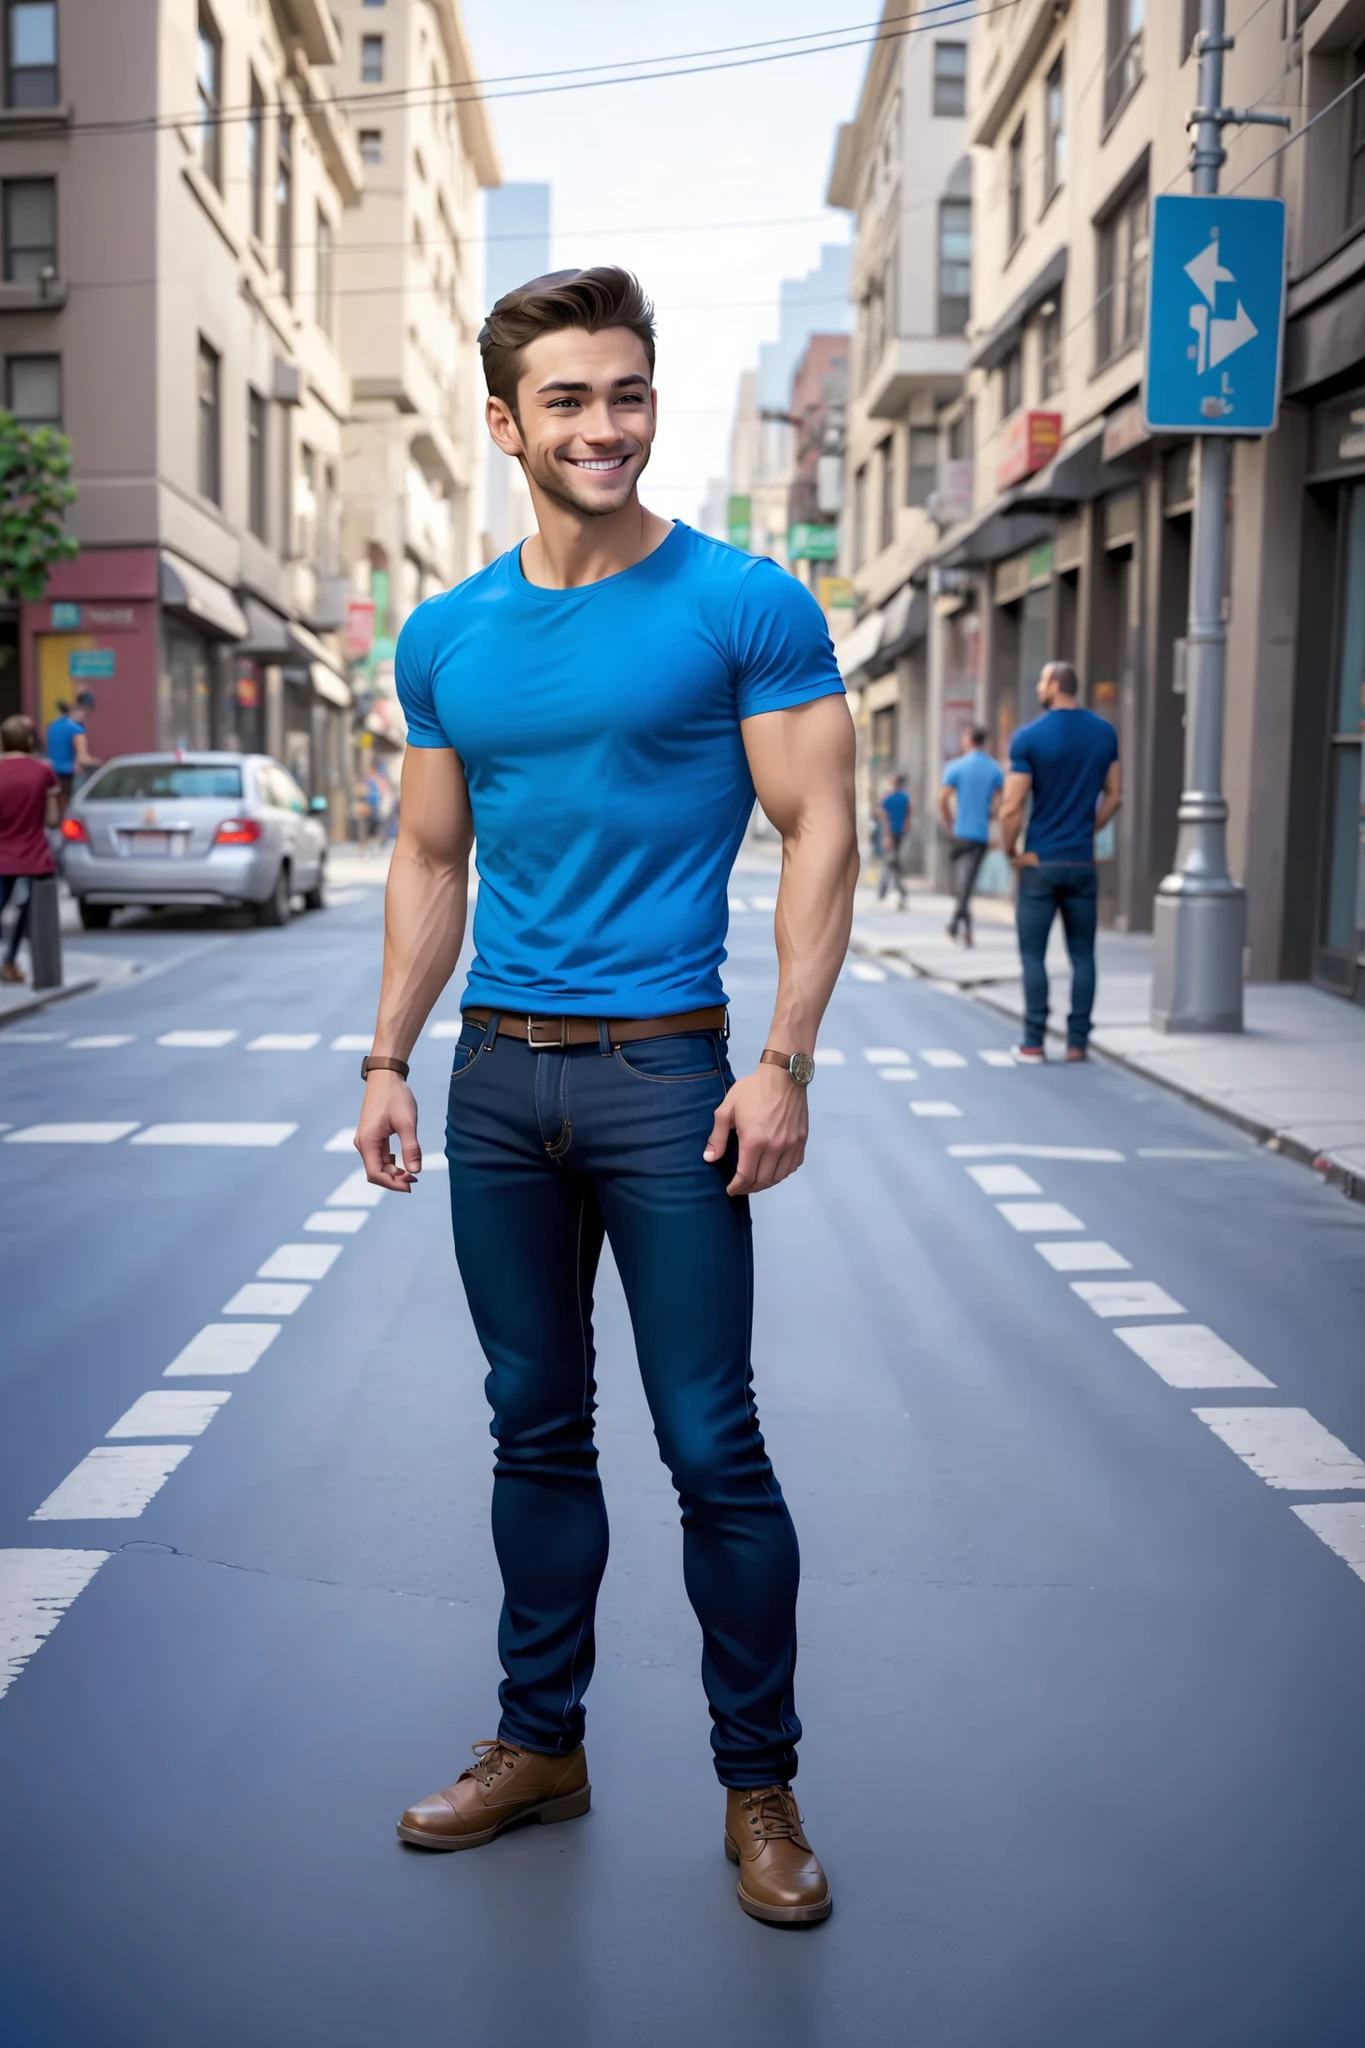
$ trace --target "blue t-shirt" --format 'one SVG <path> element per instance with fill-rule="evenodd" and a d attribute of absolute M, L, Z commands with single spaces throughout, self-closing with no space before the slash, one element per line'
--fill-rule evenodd
<path fill-rule="evenodd" d="M 902 790 L 893 789 L 881 800 L 881 808 L 887 819 L 891 832 L 898 837 L 902 835 L 910 805 L 910 799 L 908 793 Z"/>
<path fill-rule="evenodd" d="M 974 749 L 957 757 L 944 768 L 942 782 L 956 791 L 955 836 L 983 843 L 988 842 L 992 797 L 1003 785 L 1004 775 L 996 761 L 982 749 Z"/>
<path fill-rule="evenodd" d="M 1064 710 L 1054 709 L 1013 733 L 1010 752 L 1011 770 L 1032 776 L 1032 805 L 1025 847 L 1042 861 L 1094 863 L 1095 812 L 1109 769 L 1118 758 L 1118 733 L 1108 721 L 1081 707 Z"/>
<path fill-rule="evenodd" d="M 807 589 L 768 559 L 749 557 L 677 523 L 653 554 L 621 573 L 569 591 L 536 587 L 522 575 L 519 547 L 413 612 L 399 638 L 395 677 L 412 747 L 454 747 L 465 769 L 474 820 L 479 887 L 473 926 L 475 953 L 463 1001 L 517 1011 L 626 1018 L 673 1014 L 721 1002 L 728 878 L 755 799 L 739 721 L 844 691 L 821 612 Z"/>
<path fill-rule="evenodd" d="M 46 743 L 49 762 L 55 773 L 62 775 L 73 775 L 75 768 L 75 736 L 86 731 L 83 723 L 64 715 L 52 721 L 46 732 Z"/>

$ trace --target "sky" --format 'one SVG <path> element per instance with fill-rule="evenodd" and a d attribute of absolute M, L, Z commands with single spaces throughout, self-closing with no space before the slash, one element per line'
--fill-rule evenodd
<path fill-rule="evenodd" d="M 708 479 L 723 475 L 738 376 L 755 361 L 759 342 L 776 338 L 778 282 L 814 267 L 822 242 L 849 240 L 849 219 L 823 206 L 838 124 L 852 117 L 869 51 L 864 46 L 693 77 L 489 100 L 505 179 L 551 183 L 554 267 L 615 261 L 635 270 L 657 305 L 659 434 L 641 496 L 665 516 L 696 520 Z M 689 6 L 601 0 L 572 11 L 560 0 L 460 0 L 475 60 L 491 96 L 516 90 L 492 81 L 513 74 L 595 64 L 635 65 L 651 58 L 850 26 L 865 34 L 881 7 L 857 0 L 689 0 Z"/>

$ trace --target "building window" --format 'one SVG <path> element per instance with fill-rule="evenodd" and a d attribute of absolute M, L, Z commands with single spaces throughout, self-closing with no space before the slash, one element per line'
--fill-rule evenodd
<path fill-rule="evenodd" d="M 879 549 L 886 549 L 894 543 L 895 534 L 894 440 L 889 436 L 879 445 L 880 478 Z"/>
<path fill-rule="evenodd" d="M 384 81 L 384 37 L 377 34 L 365 34 L 361 40 L 361 79 L 363 83 L 378 84 Z"/>
<path fill-rule="evenodd" d="M 908 436 L 908 454 L 905 501 L 908 506 L 923 507 L 936 486 L 938 461 L 938 430 L 931 426 L 910 426 Z"/>
<path fill-rule="evenodd" d="M 366 166 L 373 167 L 381 165 L 383 161 L 383 135 L 380 129 L 361 129 L 359 133 L 359 148 L 362 161 Z"/>
<path fill-rule="evenodd" d="M 294 280 L 293 183 L 292 160 L 292 119 L 282 111 L 279 115 L 275 199 L 276 225 L 276 260 L 281 272 L 285 297 L 292 301 Z"/>
<path fill-rule="evenodd" d="M 948 442 L 949 460 L 956 462 L 973 461 L 975 454 L 975 400 L 969 399 L 948 430 Z"/>
<path fill-rule="evenodd" d="M 8 411 L 21 424 L 28 427 L 62 427 L 61 360 L 57 354 L 9 356 L 6 365 L 6 403 Z"/>
<path fill-rule="evenodd" d="M 867 517 L 868 509 L 868 471 L 866 463 L 856 470 L 854 481 L 853 528 L 853 565 L 855 572 L 863 567 L 866 559 Z"/>
<path fill-rule="evenodd" d="M 1044 402 L 1060 390 L 1062 379 L 1062 322 L 1060 298 L 1046 301 L 1040 309 L 1039 328 L 1040 370 L 1040 394 Z"/>
<path fill-rule="evenodd" d="M 1025 125 L 1022 121 L 1009 141 L 1007 174 L 1008 182 L 1007 208 L 1008 212 L 1008 249 L 1012 251 L 1022 237 L 1024 229 L 1024 171 Z"/>
<path fill-rule="evenodd" d="M 196 91 L 197 96 L 199 160 L 204 173 L 220 191 L 222 186 L 221 165 L 221 93 L 222 51 L 221 36 L 208 10 L 201 3 L 198 16 Z"/>
<path fill-rule="evenodd" d="M 6 105 L 11 108 L 34 108 L 54 106 L 58 103 L 57 32 L 55 0 L 10 0 L 6 8 Z"/>
<path fill-rule="evenodd" d="M 201 335 L 198 345 L 197 395 L 198 399 L 198 487 L 201 495 L 216 504 L 221 504 L 220 354 Z"/>
<path fill-rule="evenodd" d="M 939 212 L 938 334 L 943 335 L 961 334 L 966 329 L 970 308 L 971 259 L 971 202 L 954 199 L 941 201 Z"/>
<path fill-rule="evenodd" d="M 1147 184 L 1145 172 L 1098 226 L 1098 275 L 1099 291 L 1096 308 L 1096 367 L 1140 343 L 1145 307 L 1147 244 Z"/>
<path fill-rule="evenodd" d="M 4 272 L 5 282 L 40 283 L 45 273 L 54 277 L 57 273 L 56 212 L 56 179 L 5 179 L 3 188 Z"/>
<path fill-rule="evenodd" d="M 334 286 L 334 245 L 332 224 L 326 214 L 319 207 L 316 217 L 315 272 L 316 319 L 318 325 L 328 336 L 332 335 L 335 309 Z"/>
<path fill-rule="evenodd" d="M 248 114 L 245 129 L 246 165 L 251 231 L 258 241 L 264 237 L 264 138 L 265 104 L 261 87 L 253 72 L 250 77 Z"/>
<path fill-rule="evenodd" d="M 267 539 L 268 420 L 269 412 L 268 401 L 254 389 L 248 391 L 248 517 L 251 532 L 263 541 Z"/>
<path fill-rule="evenodd" d="M 1000 367 L 1001 383 L 1001 421 L 1008 418 L 1021 406 L 1023 397 L 1022 354 L 1020 347 L 1017 343 L 1002 360 Z"/>
<path fill-rule="evenodd" d="M 318 464 L 316 450 L 305 444 L 300 444 L 295 499 L 295 530 L 297 555 L 305 562 L 316 567 L 318 556 Z"/>
<path fill-rule="evenodd" d="M 1140 82 L 1143 75 L 1143 25 L 1145 0 L 1107 0 L 1108 10 L 1104 110 L 1106 124 L 1113 118 Z"/>
<path fill-rule="evenodd" d="M 292 559 L 296 555 L 293 459 L 293 433 L 291 408 L 285 403 L 277 407 L 277 453 L 276 467 L 279 492 L 279 552 L 284 560 Z"/>
<path fill-rule="evenodd" d="M 933 112 L 936 117 L 960 117 L 966 114 L 967 46 L 961 43 L 943 43 L 934 44 L 933 99 Z"/>
<path fill-rule="evenodd" d="M 1044 189 L 1045 204 L 1050 201 L 1063 182 L 1065 174 L 1065 150 L 1066 142 L 1063 57 L 1059 55 L 1045 81 L 1044 110 L 1045 114 Z"/>
<path fill-rule="evenodd" d="M 1180 55 L 1179 60 L 1182 66 L 1193 53 L 1195 40 L 1200 28 L 1201 5 L 1199 0 L 1182 0 L 1180 38 Z"/>

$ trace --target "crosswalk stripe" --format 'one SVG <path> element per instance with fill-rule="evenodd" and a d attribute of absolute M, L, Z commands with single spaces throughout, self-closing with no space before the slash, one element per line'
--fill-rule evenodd
<path fill-rule="evenodd" d="M 285 1142 L 299 1127 L 293 1123 L 221 1122 L 217 1123 L 187 1123 L 159 1123 L 140 1131 L 131 1141 L 133 1145 L 274 1148 Z"/>
<path fill-rule="evenodd" d="M 281 1326 L 278 1322 L 215 1323 L 204 1326 L 188 1343 L 165 1370 L 165 1376 L 212 1375 L 238 1374 L 250 1371 L 279 1333 Z"/>
<path fill-rule="evenodd" d="M 30 1520 L 121 1519 L 137 1518 L 194 1446 L 189 1443 L 105 1445 L 95 1446 L 39 1506 Z"/>
<path fill-rule="evenodd" d="M 8 1132 L 3 1141 L 6 1145 L 21 1144 L 110 1144 L 137 1130 L 137 1122 L 71 1122 L 37 1124 Z"/>
<path fill-rule="evenodd" d="M 252 1282 L 244 1285 L 224 1304 L 221 1312 L 225 1315 L 266 1316 L 291 1315 L 312 1291 L 311 1284 L 282 1282 Z"/>
<path fill-rule="evenodd" d="M 315 1242 L 283 1244 L 257 1269 L 257 1278 L 261 1280 L 317 1280 L 326 1276 L 342 1249 L 341 1244 Z"/>
<path fill-rule="evenodd" d="M 1054 1270 L 1064 1272 L 1121 1271 L 1131 1270 L 1131 1262 L 1106 1242 L 1097 1240 L 1085 1241 L 1064 1240 L 1036 1244 L 1035 1249 Z"/>
<path fill-rule="evenodd" d="M 960 1053 L 954 1050 L 943 1048 L 922 1050 L 919 1056 L 927 1066 L 940 1069 L 961 1068 L 968 1066 L 968 1060 Z"/>
<path fill-rule="evenodd" d="M 303 1226 L 306 1231 L 356 1234 L 370 1218 L 367 1210 L 345 1210 L 336 1208 L 315 1211 L 306 1218 Z"/>
<path fill-rule="evenodd" d="M 159 1035 L 156 1041 L 159 1046 L 184 1049 L 216 1049 L 226 1046 L 240 1036 L 236 1029 L 180 1029 Z"/>
<path fill-rule="evenodd" d="M 103 1550 L 35 1547 L 0 1549 L 0 1699 L 111 1554 Z"/>
<path fill-rule="evenodd" d="M 968 1175 L 984 1193 L 994 1196 L 1037 1195 L 1043 1192 L 1038 1182 L 1021 1169 L 1010 1165 L 988 1166 L 967 1167 Z"/>
<path fill-rule="evenodd" d="M 1063 1205 L 1055 1202 L 1021 1202 L 1003 1201 L 996 1204 L 998 1212 L 1017 1232 L 1081 1231 L 1087 1226 Z"/>
<path fill-rule="evenodd" d="M 1185 1315 L 1185 1308 L 1155 1282 L 1128 1280 L 1079 1280 L 1070 1282 L 1071 1289 L 1099 1316 L 1106 1319 L 1152 1315 Z"/>
<path fill-rule="evenodd" d="M 1365 1489 L 1365 1462 L 1302 1407 L 1219 1408 L 1195 1408 L 1193 1412 L 1267 1484 L 1277 1489 L 1302 1491 Z"/>
<path fill-rule="evenodd" d="M 320 1034 L 316 1032 L 289 1033 L 274 1032 L 260 1035 L 248 1043 L 246 1050 L 250 1052 L 276 1051 L 299 1052 L 310 1050 L 319 1043 Z"/>
<path fill-rule="evenodd" d="M 1007 1049 L 996 1048 L 978 1049 L 978 1058 L 991 1067 L 1013 1068 L 1016 1064 L 1013 1054 Z"/>
<path fill-rule="evenodd" d="M 1291 1511 L 1298 1517 L 1361 1578 L 1365 1581 L 1365 1504 L 1353 1502 L 1294 1505 Z M 3 1690 L 3 1666 L 0 1664 L 0 1691 Z M 3 1655 L 3 1639 L 0 1637 L 0 1655 Z"/>
<path fill-rule="evenodd" d="M 219 1410 L 231 1397 L 228 1391 L 199 1389 L 189 1390 L 156 1389 L 140 1396 L 106 1433 L 108 1439 L 197 1436 L 203 1432 Z"/>
<path fill-rule="evenodd" d="M 956 1118 L 962 1115 L 960 1108 L 949 1102 L 930 1102 L 912 1101 L 909 1106 L 913 1115 L 924 1118 Z"/>
<path fill-rule="evenodd" d="M 1113 1333 L 1170 1385 L 1183 1388 L 1272 1387 L 1275 1383 L 1261 1373 L 1205 1324 L 1163 1324 L 1146 1326 L 1132 1324 Z"/>

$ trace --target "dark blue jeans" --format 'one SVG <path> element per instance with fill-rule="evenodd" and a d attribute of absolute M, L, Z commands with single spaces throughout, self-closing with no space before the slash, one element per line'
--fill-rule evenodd
<path fill-rule="evenodd" d="M 1071 1008 L 1067 1026 L 1067 1045 L 1085 1050 L 1090 1032 L 1096 980 L 1097 874 L 1093 864 L 1057 862 L 1019 868 L 1016 917 L 1025 993 L 1024 1045 L 1042 1047 L 1045 1038 L 1049 1003 L 1049 987 L 1045 961 L 1048 940 L 1055 915 L 1060 912 L 1072 968 Z"/>
<path fill-rule="evenodd" d="M 489 1028 L 465 1024 L 449 1091 L 447 1147 L 456 1256 L 489 1371 L 486 1383 L 494 1437 L 493 1534 L 505 1592 L 499 1631 L 501 1738 L 544 1754 L 564 1754 L 584 1738 L 583 1698 L 594 1668 L 594 1607 L 608 1552 L 608 1527 L 594 1444 L 593 1284 L 605 1233 L 622 1280 L 657 1441 L 680 1499 L 685 1587 L 703 1630 L 702 1666 L 717 1774 L 728 1787 L 785 1783 L 794 1775 L 800 1727 L 793 1701 L 799 1561 L 795 1532 L 758 1428 L 750 1361 L 753 1270 L 749 1205 L 724 1193 L 734 1166 L 702 1159 L 714 1112 L 732 1079 L 720 1033 L 685 1034 L 627 1044 L 536 1051 Z"/>

